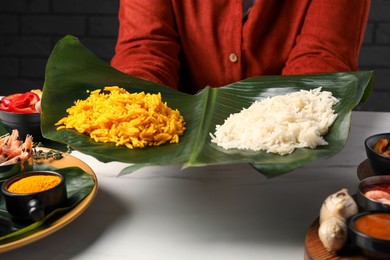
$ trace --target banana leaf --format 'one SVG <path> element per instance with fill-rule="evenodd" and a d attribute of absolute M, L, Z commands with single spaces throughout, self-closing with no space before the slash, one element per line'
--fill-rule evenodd
<path fill-rule="evenodd" d="M 39 221 L 31 223 L 14 221 L 8 212 L 5 205 L 5 200 L 2 194 L 0 194 L 0 245 L 13 241 L 29 235 L 45 227 L 46 224 L 50 224 L 54 220 L 58 219 L 73 208 L 87 196 L 90 194 L 95 185 L 93 177 L 89 174 L 85 172 L 80 168 L 76 167 L 69 167 L 57 169 L 45 164 L 34 164 L 34 170 L 54 170 L 64 175 L 66 182 L 68 201 L 64 206 L 55 210 Z"/>
<path fill-rule="evenodd" d="M 68 145 L 103 162 L 118 161 L 132 164 L 119 174 L 127 174 L 145 166 L 158 165 L 181 164 L 182 168 L 237 163 L 248 163 L 267 177 L 273 177 L 286 173 L 303 166 L 317 158 L 333 156 L 341 150 L 345 144 L 349 134 L 352 109 L 368 97 L 373 85 L 373 72 L 326 73 L 307 75 L 281 76 L 262 76 L 250 78 L 218 88 L 207 87 L 193 96 L 167 87 L 122 73 L 97 57 L 75 37 L 67 35 L 56 44 L 47 62 L 42 101 L 42 133 L 45 138 Z M 313 149 L 297 149 L 291 154 L 282 156 L 264 152 L 234 149 L 226 150 L 211 142 L 210 133 L 214 133 L 216 125 L 222 124 L 231 113 L 236 113 L 249 106 L 256 100 L 275 95 L 282 95 L 302 89 L 313 89 L 321 86 L 323 90 L 332 92 L 340 101 L 334 108 L 338 117 L 324 138 L 330 144 Z M 87 136 L 70 129 L 56 130 L 55 122 L 67 115 L 66 109 L 72 106 L 77 99 L 84 99 L 88 97 L 87 90 L 101 89 L 113 85 L 119 86 L 131 92 L 161 93 L 163 99 L 172 109 L 178 109 L 185 119 L 187 128 L 179 143 L 139 149 L 129 149 L 125 147 L 119 147 L 109 143 L 98 143 Z"/>

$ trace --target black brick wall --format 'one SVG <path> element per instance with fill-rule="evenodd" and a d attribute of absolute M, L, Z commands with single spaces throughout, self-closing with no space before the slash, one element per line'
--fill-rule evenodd
<path fill-rule="evenodd" d="M 381 111 L 390 111 L 390 14 L 390 0 L 372 0 L 369 19 L 364 42 L 360 53 L 359 60 L 360 70 L 373 70 L 375 73 L 375 85 L 374 90 L 367 102 L 357 108 L 358 110 Z"/>
<path fill-rule="evenodd" d="M 44 80 L 44 72 L 47 59 L 55 43 L 66 34 L 71 34 L 78 37 L 93 52 L 108 63 L 114 52 L 118 23 L 117 18 L 118 0 L 17 0 L 15 1 L 3 1 L 0 7 L 0 95 L 41 87 Z M 375 86 L 374 91 L 367 102 L 355 109 L 358 110 L 383 111 L 390 111 L 390 15 L 390 0 L 372 0 L 370 15 L 364 42 L 359 59 L 360 70 L 375 70 Z"/>

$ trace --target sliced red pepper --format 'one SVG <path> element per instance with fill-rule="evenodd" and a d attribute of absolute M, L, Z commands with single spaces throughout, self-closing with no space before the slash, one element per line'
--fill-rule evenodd
<path fill-rule="evenodd" d="M 23 94 L 21 93 L 16 93 L 18 94 L 14 94 L 7 96 L 3 97 L 1 100 L 2 103 L 7 107 L 12 103 Z"/>
<path fill-rule="evenodd" d="M 35 105 L 40 99 L 38 95 L 32 92 L 27 92 L 14 99 L 14 101 L 10 104 L 10 108 L 11 106 L 14 108 L 25 108 L 33 106 L 35 106 Z"/>
<path fill-rule="evenodd" d="M 25 93 L 19 93 L 10 95 L 2 98 L 1 101 L 0 109 L 3 110 L 10 112 L 21 113 L 34 113 L 38 112 L 35 109 L 35 105 L 40 99 L 40 98 L 36 93 L 32 92 L 27 92 Z"/>
<path fill-rule="evenodd" d="M 8 109 L 8 108 L 2 101 L 0 104 L 0 110 L 7 111 Z"/>

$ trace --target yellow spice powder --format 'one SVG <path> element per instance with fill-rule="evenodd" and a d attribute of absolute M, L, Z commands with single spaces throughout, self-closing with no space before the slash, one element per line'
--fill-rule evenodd
<path fill-rule="evenodd" d="M 179 111 L 170 108 L 166 102 L 162 102 L 161 93 L 153 94 L 141 92 L 137 93 L 129 93 L 125 89 L 115 86 L 105 87 L 103 91 L 99 89 L 90 92 L 90 95 L 84 100 L 77 100 L 72 107 L 67 109 L 68 115 L 57 122 L 58 130 L 65 128 L 72 128 L 81 133 L 88 135 L 97 142 L 114 142 L 117 146 L 124 145 L 130 149 L 137 148 L 142 148 L 148 146 L 157 146 L 167 142 L 172 143 L 179 143 L 179 137 L 185 132 L 185 122 Z"/>
<path fill-rule="evenodd" d="M 47 190 L 52 188 L 56 186 L 61 182 L 61 178 L 59 176 L 49 175 L 32 175 L 34 176 L 30 176 L 22 178 L 17 181 L 16 181 L 9 186 L 7 190 L 12 193 L 25 194 L 39 192 Z"/>

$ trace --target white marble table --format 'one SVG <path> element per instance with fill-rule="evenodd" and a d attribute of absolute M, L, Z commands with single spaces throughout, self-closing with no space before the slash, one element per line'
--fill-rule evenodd
<path fill-rule="evenodd" d="M 191 168 L 181 171 L 180 166 L 150 167 L 142 169 L 130 175 L 119 177 L 115 176 L 126 164 L 114 163 L 104 164 L 89 156 L 77 152 L 71 153 L 87 163 L 96 173 L 99 183 L 98 193 L 94 201 L 84 213 L 64 228 L 55 233 L 36 242 L 10 252 L 0 255 L 0 260 L 11 259 L 91 259 L 95 260 L 118 259 L 167 259 L 171 260 L 214 259 L 304 259 L 304 240 L 307 229 L 316 217 L 323 199 L 328 195 L 344 187 L 355 193 L 358 180 L 356 173 L 357 166 L 366 158 L 363 143 L 366 137 L 373 134 L 390 131 L 390 113 L 372 112 L 352 112 L 352 126 L 347 145 L 341 152 L 330 158 L 319 160 L 285 175 L 271 179 L 265 178 L 248 165 L 229 165 L 214 167 Z"/>

